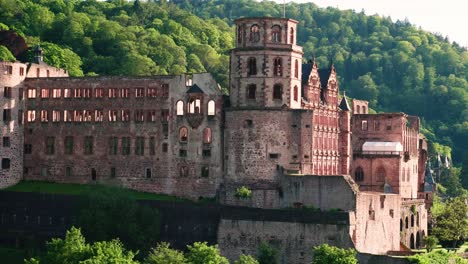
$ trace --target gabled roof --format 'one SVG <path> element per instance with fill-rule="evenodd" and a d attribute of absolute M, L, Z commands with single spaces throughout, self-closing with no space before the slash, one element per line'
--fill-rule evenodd
<path fill-rule="evenodd" d="M 194 84 L 189 88 L 191 89 L 188 89 L 187 93 L 204 93 L 202 89 L 196 84 Z"/>

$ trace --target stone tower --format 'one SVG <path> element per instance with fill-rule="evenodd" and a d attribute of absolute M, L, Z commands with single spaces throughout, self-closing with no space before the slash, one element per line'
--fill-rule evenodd
<path fill-rule="evenodd" d="M 230 76 L 230 93 L 231 107 L 249 107 L 262 108 L 281 107 L 285 106 L 292 109 L 297 109 L 301 107 L 301 83 L 302 47 L 296 46 L 296 29 L 297 21 L 284 18 L 243 18 L 235 21 L 237 30 L 236 48 L 231 51 Z"/>

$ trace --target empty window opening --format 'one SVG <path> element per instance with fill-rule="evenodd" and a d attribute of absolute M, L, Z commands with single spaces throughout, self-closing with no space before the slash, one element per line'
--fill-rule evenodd
<path fill-rule="evenodd" d="M 102 88 L 95 88 L 95 98 L 103 98 L 104 96 L 104 89 Z"/>
<path fill-rule="evenodd" d="M 69 88 L 65 88 L 64 91 L 64 98 L 71 98 L 72 96 L 72 90 Z"/>
<path fill-rule="evenodd" d="M 4 109 L 3 112 L 3 120 L 4 122 L 8 122 L 11 121 L 11 109 Z"/>
<path fill-rule="evenodd" d="M 85 155 L 89 155 L 93 154 L 93 148 L 94 140 L 93 136 L 85 136 L 84 141 L 84 153 Z"/>
<path fill-rule="evenodd" d="M 66 167 L 66 177 L 71 177 L 72 173 L 72 168 L 70 167 Z"/>
<path fill-rule="evenodd" d="M 24 69 L 25 68 L 21 67 L 19 69 L 19 74 L 20 76 L 24 76 Z"/>
<path fill-rule="evenodd" d="M 32 122 L 36 121 L 36 111 L 32 110 L 27 110 L 29 111 L 25 114 L 28 116 L 28 122 Z"/>
<path fill-rule="evenodd" d="M 386 130 L 392 130 L 392 126 L 391 121 L 388 121 L 386 125 Z"/>
<path fill-rule="evenodd" d="M 247 128 L 252 128 L 253 126 L 253 120 L 247 119 L 249 120 L 245 120 L 244 123 L 244 127 Z"/>
<path fill-rule="evenodd" d="M 249 86 L 248 84 L 247 91 L 247 99 L 256 99 L 256 85 L 254 84 L 250 84 Z"/>
<path fill-rule="evenodd" d="M 116 168 L 115 167 L 111 167 L 110 172 L 110 176 L 111 178 L 115 178 L 116 176 Z"/>
<path fill-rule="evenodd" d="M 242 27 L 240 25 L 237 30 L 237 39 L 238 43 L 242 43 L 243 33 Z"/>
<path fill-rule="evenodd" d="M 91 98 L 92 93 L 92 89 L 88 88 L 84 88 L 83 90 L 82 88 L 82 97 L 85 98 Z"/>
<path fill-rule="evenodd" d="M 135 122 L 144 122 L 144 110 L 136 110 L 135 113 Z"/>
<path fill-rule="evenodd" d="M 108 98 L 117 98 L 118 96 L 118 89 L 116 88 L 109 88 L 108 91 Z"/>
<path fill-rule="evenodd" d="M 296 78 L 300 77 L 299 76 L 299 63 L 297 59 L 295 61 L 294 76 Z"/>
<path fill-rule="evenodd" d="M 251 75 L 256 75 L 257 73 L 257 67 L 256 58 L 254 57 L 250 57 L 248 60 L 248 73 L 249 77 Z"/>
<path fill-rule="evenodd" d="M 31 88 L 27 90 L 27 98 L 36 98 L 36 90 L 35 88 Z"/>
<path fill-rule="evenodd" d="M 92 111 L 88 110 L 84 110 L 83 113 L 83 122 L 91 122 L 92 120 Z"/>
<path fill-rule="evenodd" d="M 167 123 L 162 123 L 162 132 L 165 139 L 169 138 L 168 137 L 169 128 Z"/>
<path fill-rule="evenodd" d="M 130 150 L 131 144 L 130 137 L 123 137 L 121 140 L 121 151 L 122 155 L 130 155 Z"/>
<path fill-rule="evenodd" d="M 50 71 L 48 69 L 46 72 L 46 76 L 49 77 L 50 77 Z"/>
<path fill-rule="evenodd" d="M 374 129 L 375 131 L 379 131 L 380 129 L 380 122 L 378 121 L 374 121 Z"/>
<path fill-rule="evenodd" d="M 209 167 L 207 166 L 203 166 L 201 169 L 201 177 L 209 177 Z"/>
<path fill-rule="evenodd" d="M 46 110 L 41 110 L 41 114 L 40 116 L 41 122 L 48 122 L 48 111 Z"/>
<path fill-rule="evenodd" d="M 298 102 L 296 101 L 298 101 L 298 87 L 296 86 L 294 86 L 293 91 L 293 97 L 294 101 Z"/>
<path fill-rule="evenodd" d="M 117 120 L 118 113 L 117 110 L 109 110 L 109 122 L 116 122 Z"/>
<path fill-rule="evenodd" d="M 272 42 L 281 42 L 281 27 L 278 25 L 274 25 L 271 30 Z"/>
<path fill-rule="evenodd" d="M 145 143 L 145 138 L 143 137 L 137 137 L 135 141 L 135 154 L 138 155 L 144 155 Z"/>
<path fill-rule="evenodd" d="M 10 137 L 3 137 L 2 141 L 3 147 L 10 147 Z"/>
<path fill-rule="evenodd" d="M 210 157 L 211 155 L 211 149 L 203 149 L 202 153 L 204 157 Z"/>
<path fill-rule="evenodd" d="M 147 91 L 147 96 L 151 98 L 156 98 L 157 96 L 157 89 L 155 88 L 148 88 Z"/>
<path fill-rule="evenodd" d="M 216 112 L 215 102 L 214 100 L 210 100 L 208 103 L 208 116 L 214 116 Z"/>
<path fill-rule="evenodd" d="M 188 140 L 188 129 L 185 127 L 181 127 L 179 130 L 179 138 L 180 142 L 187 142 Z"/>
<path fill-rule="evenodd" d="M 104 114 L 103 110 L 95 110 L 95 122 L 103 122 L 104 118 Z"/>
<path fill-rule="evenodd" d="M 187 150 L 185 149 L 180 149 L 179 152 L 179 156 L 182 157 L 187 157 Z"/>
<path fill-rule="evenodd" d="M 282 59 L 280 58 L 275 58 L 274 61 L 274 73 L 273 71 L 274 76 L 282 76 Z"/>
<path fill-rule="evenodd" d="M 121 98 L 129 98 L 130 94 L 130 92 L 128 88 L 122 88 L 120 92 Z"/>
<path fill-rule="evenodd" d="M 162 109 L 161 112 L 161 120 L 164 122 L 168 122 L 169 120 L 169 110 L 167 109 Z"/>
<path fill-rule="evenodd" d="M 118 138 L 116 137 L 110 137 L 108 142 L 109 146 L 109 154 L 112 155 L 117 155 L 118 151 Z"/>
<path fill-rule="evenodd" d="M 143 98 L 145 94 L 144 93 L 144 88 L 136 88 L 135 91 L 135 97 L 138 98 Z"/>
<path fill-rule="evenodd" d="M 179 116 L 183 116 L 184 114 L 184 102 L 181 100 L 179 100 L 176 105 L 176 115 Z"/>
<path fill-rule="evenodd" d="M 411 218 L 411 227 L 414 227 L 415 221 L 414 220 L 414 216 L 412 213 Z"/>
<path fill-rule="evenodd" d="M 129 122 L 130 120 L 130 110 L 122 110 L 121 113 L 122 122 Z"/>
<path fill-rule="evenodd" d="M 151 168 L 146 168 L 146 178 L 149 179 L 152 177 L 152 172 Z"/>
<path fill-rule="evenodd" d="M 43 167 L 41 167 L 41 175 L 42 177 L 46 177 L 47 175 L 47 168 Z"/>
<path fill-rule="evenodd" d="M 4 87 L 4 89 L 3 94 L 5 98 L 11 98 L 12 96 L 12 92 L 11 87 Z"/>
<path fill-rule="evenodd" d="M 6 170 L 9 169 L 10 169 L 10 159 L 8 158 L 2 158 L 2 169 Z"/>
<path fill-rule="evenodd" d="M 30 144 L 24 144 L 24 154 L 31 154 L 32 152 L 32 145 Z"/>
<path fill-rule="evenodd" d="M 82 96 L 82 90 L 83 89 L 77 88 L 75 89 L 74 90 L 74 98 L 81 98 Z"/>
<path fill-rule="evenodd" d="M 149 154 L 153 156 L 156 154 L 156 142 L 155 137 L 150 137 L 149 140 Z"/>
<path fill-rule="evenodd" d="M 364 172 L 362 168 L 363 167 L 357 167 L 355 171 L 355 180 L 360 182 L 364 180 Z"/>
<path fill-rule="evenodd" d="M 162 84 L 161 91 L 161 97 L 167 99 L 169 96 L 169 84 Z"/>
<path fill-rule="evenodd" d="M 282 93 L 283 93 L 282 89 L 282 85 L 280 84 L 275 84 L 273 88 L 273 99 L 276 100 L 282 100 Z"/>
<path fill-rule="evenodd" d="M 280 154 L 276 153 L 270 153 L 269 156 L 270 159 L 278 159 L 280 156 Z"/>
<path fill-rule="evenodd" d="M 356 110 L 357 114 L 360 114 L 360 107 L 361 106 L 357 105 Z"/>
<path fill-rule="evenodd" d="M 45 149 L 46 155 L 53 155 L 55 152 L 55 137 L 46 137 L 46 141 L 45 143 L 46 147 Z"/>
<path fill-rule="evenodd" d="M 205 128 L 203 131 L 203 143 L 206 144 L 210 144 L 212 141 L 212 133 L 211 128 Z"/>
<path fill-rule="evenodd" d="M 408 217 L 406 217 L 405 220 L 405 228 L 408 229 L 409 228 L 409 224 Z"/>
<path fill-rule="evenodd" d="M 167 153 L 168 151 L 168 144 L 167 143 L 163 143 L 162 146 L 162 151 L 163 153 Z"/>
<path fill-rule="evenodd" d="M 97 173 L 95 168 L 92 168 L 91 171 L 91 177 L 92 181 L 96 181 L 97 177 Z"/>
<path fill-rule="evenodd" d="M 362 120 L 361 125 L 361 130 L 365 131 L 368 130 L 368 124 L 367 120 Z"/>
<path fill-rule="evenodd" d="M 188 170 L 186 166 L 181 166 L 179 170 L 179 173 L 180 177 L 187 177 L 188 175 Z"/>
<path fill-rule="evenodd" d="M 59 88 L 55 88 L 53 89 L 52 90 L 52 98 L 61 98 L 61 94 L 62 90 Z"/>
<path fill-rule="evenodd" d="M 188 104 L 188 112 L 191 114 L 200 114 L 201 110 L 201 100 L 199 99 L 195 99 L 191 98 Z"/>
<path fill-rule="evenodd" d="M 150 122 L 156 122 L 156 111 L 154 110 L 149 110 L 147 113 L 147 121 Z"/>
<path fill-rule="evenodd" d="M 258 42 L 260 39 L 260 35 L 259 26 L 257 25 L 253 25 L 252 27 L 251 25 L 250 32 L 250 41 L 254 42 Z"/>

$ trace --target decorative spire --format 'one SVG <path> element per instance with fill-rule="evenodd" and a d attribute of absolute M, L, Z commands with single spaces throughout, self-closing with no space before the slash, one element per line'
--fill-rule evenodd
<path fill-rule="evenodd" d="M 344 93 L 341 101 L 339 105 L 339 108 L 344 111 L 350 111 L 350 107 L 348 103 L 345 91 L 344 92 Z"/>

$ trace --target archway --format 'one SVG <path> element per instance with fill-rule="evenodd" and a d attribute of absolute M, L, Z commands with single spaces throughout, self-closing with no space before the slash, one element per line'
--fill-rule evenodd
<path fill-rule="evenodd" d="M 410 247 L 411 249 L 415 249 L 415 243 L 414 234 L 411 234 L 410 239 Z"/>
<path fill-rule="evenodd" d="M 421 239 L 420 234 L 421 233 L 417 232 L 416 237 L 416 247 L 417 249 L 421 248 Z"/>

